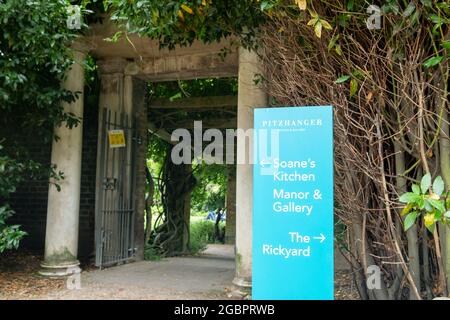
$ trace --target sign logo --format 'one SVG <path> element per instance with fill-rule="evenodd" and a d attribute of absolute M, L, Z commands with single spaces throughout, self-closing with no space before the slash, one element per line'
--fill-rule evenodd
<path fill-rule="evenodd" d="M 254 126 L 255 130 L 254 145 L 253 243 L 252 274 L 253 287 L 252 298 L 268 300 L 279 299 L 332 300 L 334 296 L 333 207 L 333 126 L 332 106 L 324 107 L 255 108 Z"/>

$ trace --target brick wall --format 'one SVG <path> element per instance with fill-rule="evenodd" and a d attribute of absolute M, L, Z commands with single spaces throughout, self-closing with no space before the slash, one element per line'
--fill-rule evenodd
<path fill-rule="evenodd" d="M 44 250 L 47 206 L 48 190 L 49 185 L 47 181 L 27 180 L 18 186 L 16 192 L 11 195 L 10 205 L 16 213 L 7 221 L 12 224 L 20 224 L 23 230 L 29 234 L 23 238 L 20 247 L 43 254 Z M 32 159 L 45 165 L 50 165 L 51 149 L 51 141 L 46 143 L 33 136 L 22 139 L 24 145 L 29 151 Z"/>
<path fill-rule="evenodd" d="M 95 106 L 86 106 L 84 111 L 83 134 L 82 166 L 80 208 L 79 243 L 79 258 L 86 261 L 94 252 L 95 208 L 95 187 L 96 167 L 98 124 L 98 107 L 96 102 Z M 22 229 L 29 234 L 22 240 L 20 248 L 29 250 L 43 255 L 44 251 L 47 207 L 48 188 L 48 184 L 47 180 L 35 181 L 26 181 L 19 186 L 16 192 L 12 195 L 11 204 L 16 213 L 8 222 L 22 225 Z M 28 148 L 32 159 L 48 165 L 51 158 L 51 142 L 45 143 L 31 137 L 24 137 L 24 146 Z"/>
<path fill-rule="evenodd" d="M 94 241 L 95 229 L 95 213 L 96 179 L 97 152 L 98 136 L 98 102 L 93 106 L 89 106 L 85 108 L 84 113 L 83 140 L 81 175 L 80 211 L 79 232 L 79 258 L 84 260 L 87 258 L 93 259 L 95 256 L 95 245 Z"/>

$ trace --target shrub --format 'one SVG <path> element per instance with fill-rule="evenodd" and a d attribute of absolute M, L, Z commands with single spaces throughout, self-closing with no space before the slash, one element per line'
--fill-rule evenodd
<path fill-rule="evenodd" d="M 202 221 L 198 221 L 191 224 L 190 229 L 190 249 L 192 254 L 198 253 L 206 249 L 207 245 L 208 244 L 217 242 L 215 236 L 215 222 L 207 220 Z M 221 221 L 219 225 L 222 234 L 224 232 L 225 224 Z"/>
<path fill-rule="evenodd" d="M 154 261 L 158 261 L 162 259 L 162 257 L 159 251 L 155 248 L 149 245 L 146 245 L 144 252 L 144 258 L 145 260 Z"/>

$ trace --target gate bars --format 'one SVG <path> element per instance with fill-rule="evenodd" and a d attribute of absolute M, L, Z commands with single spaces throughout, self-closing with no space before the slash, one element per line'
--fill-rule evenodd
<path fill-rule="evenodd" d="M 134 236 L 135 202 L 134 196 L 135 184 L 136 133 L 136 119 L 123 112 L 116 112 L 103 107 L 101 115 L 99 145 L 97 168 L 95 235 L 96 256 L 95 265 L 100 268 L 112 265 L 132 259 L 134 255 Z M 108 141 L 108 131 L 122 128 L 125 136 L 125 147 L 111 148 Z"/>

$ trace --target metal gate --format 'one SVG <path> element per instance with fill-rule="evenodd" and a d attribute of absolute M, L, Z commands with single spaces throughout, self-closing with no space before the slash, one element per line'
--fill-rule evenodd
<path fill-rule="evenodd" d="M 132 258 L 134 254 L 134 231 L 135 209 L 134 193 L 135 185 L 135 166 L 136 134 L 135 119 L 126 113 L 113 111 L 103 108 L 100 116 L 100 120 L 97 171 L 96 214 L 95 226 L 96 260 L 96 266 L 103 267 L 126 261 Z M 111 144 L 111 131 L 123 133 L 125 140 L 123 145 L 119 146 Z"/>

